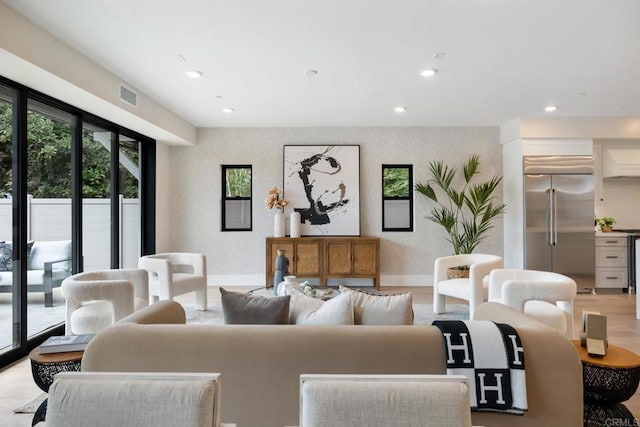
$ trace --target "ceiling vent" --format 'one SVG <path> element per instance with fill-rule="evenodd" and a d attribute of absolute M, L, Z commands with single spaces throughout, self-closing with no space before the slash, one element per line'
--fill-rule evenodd
<path fill-rule="evenodd" d="M 127 88 L 122 85 L 120 85 L 120 99 L 125 102 L 133 106 L 137 106 L 137 94 L 131 90 Z"/>

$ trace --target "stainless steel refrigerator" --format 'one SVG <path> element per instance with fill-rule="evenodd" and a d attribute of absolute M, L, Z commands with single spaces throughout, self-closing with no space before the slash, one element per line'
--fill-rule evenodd
<path fill-rule="evenodd" d="M 592 156 L 529 156 L 524 158 L 525 220 L 525 268 L 557 272 L 573 278 L 578 285 L 578 291 L 587 291 L 595 288 L 595 244 L 594 221 L 593 164 Z"/>

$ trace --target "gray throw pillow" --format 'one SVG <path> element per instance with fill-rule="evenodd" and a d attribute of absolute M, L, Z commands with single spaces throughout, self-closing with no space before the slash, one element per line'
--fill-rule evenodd
<path fill-rule="evenodd" d="M 256 296 L 244 293 L 229 291 L 223 288 L 220 288 L 222 308 L 225 324 L 289 324 L 289 306 L 290 296 L 278 296 L 270 297 Z"/>

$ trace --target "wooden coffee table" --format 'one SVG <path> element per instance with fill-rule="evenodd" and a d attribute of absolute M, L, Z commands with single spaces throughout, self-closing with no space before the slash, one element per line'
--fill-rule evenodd
<path fill-rule="evenodd" d="M 45 392 L 48 392 L 49 388 L 53 382 L 54 377 L 57 373 L 69 371 L 80 371 L 82 355 L 83 356 L 84 351 L 57 353 L 41 354 L 39 346 L 30 352 L 29 356 L 31 363 L 33 379 L 38 387 Z M 42 421 L 45 421 L 47 405 L 47 400 L 45 399 L 35 413 L 32 422 L 32 426 Z"/>
<path fill-rule="evenodd" d="M 573 340 L 583 366 L 584 408 L 584 426 L 588 426 L 590 422 L 596 425 L 605 425 L 606 420 L 621 420 L 619 425 L 633 425 L 635 418 L 627 408 L 621 403 L 627 400 L 636 392 L 640 379 L 640 355 L 620 347 L 610 344 L 607 349 L 607 353 L 604 357 L 591 356 L 587 353 L 586 348 L 581 346 L 579 340 Z"/>

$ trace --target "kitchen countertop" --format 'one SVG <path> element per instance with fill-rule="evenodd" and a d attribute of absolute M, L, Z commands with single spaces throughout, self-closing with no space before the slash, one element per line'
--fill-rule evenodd
<path fill-rule="evenodd" d="M 606 232 L 596 231 L 595 233 L 596 237 L 613 237 L 611 238 L 618 237 L 624 237 L 626 238 L 629 234 L 630 233 L 618 232 L 615 231 L 611 232 Z"/>

